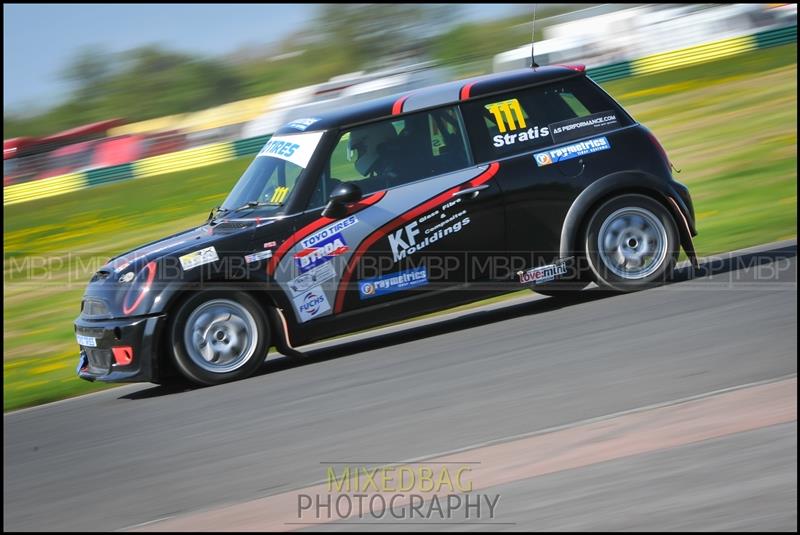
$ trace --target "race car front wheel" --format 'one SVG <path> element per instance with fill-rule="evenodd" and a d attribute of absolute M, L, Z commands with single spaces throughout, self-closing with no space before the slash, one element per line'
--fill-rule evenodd
<path fill-rule="evenodd" d="M 584 244 L 589 266 L 598 285 L 620 291 L 633 291 L 665 282 L 671 275 L 679 254 L 678 232 L 671 214 L 662 204 L 647 196 L 638 194 L 627 194 L 608 200 L 593 213 L 587 224 Z"/>
<path fill-rule="evenodd" d="M 195 294 L 182 303 L 174 316 L 170 330 L 172 347 L 175 363 L 179 371 L 191 382 L 202 385 L 212 385 L 244 378 L 253 374 L 265 360 L 270 343 L 269 324 L 261 308 L 250 295 L 242 292 L 225 292 L 212 290 Z"/>

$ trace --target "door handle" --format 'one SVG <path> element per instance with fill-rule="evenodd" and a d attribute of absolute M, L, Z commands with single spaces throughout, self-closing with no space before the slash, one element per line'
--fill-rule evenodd
<path fill-rule="evenodd" d="M 452 197 L 467 197 L 467 200 L 471 200 L 478 196 L 481 191 L 489 187 L 486 183 L 478 186 L 458 191 L 453 193 Z"/>

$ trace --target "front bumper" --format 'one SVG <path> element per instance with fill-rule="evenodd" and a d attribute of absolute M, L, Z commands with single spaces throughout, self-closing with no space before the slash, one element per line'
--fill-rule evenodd
<path fill-rule="evenodd" d="M 158 380 L 161 374 L 158 358 L 158 343 L 159 335 L 166 321 L 166 315 L 116 319 L 112 320 L 91 320 L 80 317 L 75 321 L 75 331 L 76 335 L 95 339 L 96 347 L 79 344 L 80 352 L 77 374 L 81 378 L 89 381 L 120 382 L 153 382 Z M 128 365 L 117 365 L 112 352 L 113 347 L 130 347 L 133 351 L 133 359 Z"/>

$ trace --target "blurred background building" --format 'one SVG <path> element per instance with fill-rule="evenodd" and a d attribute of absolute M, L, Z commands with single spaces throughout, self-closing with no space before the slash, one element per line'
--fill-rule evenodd
<path fill-rule="evenodd" d="M 254 152 L 275 129 L 294 118 L 309 117 L 340 106 L 462 77 L 530 66 L 531 4 L 518 6 L 519 15 L 487 24 L 458 21 L 458 6 L 394 4 L 344 4 L 322 6 L 316 23 L 266 50 L 242 50 L 225 58 L 200 59 L 151 47 L 137 49 L 117 58 L 90 51 L 77 58 L 66 74 L 77 83 L 70 101 L 36 116 L 4 112 L 4 186 L 118 166 L 213 144 L 253 140 L 238 145 Z M 730 40 L 768 30 L 796 25 L 796 4 L 680 4 L 548 4 L 538 6 L 535 49 L 538 65 L 577 61 L 597 69 L 698 45 Z M 726 50 L 735 50 L 738 42 L 732 40 Z"/>

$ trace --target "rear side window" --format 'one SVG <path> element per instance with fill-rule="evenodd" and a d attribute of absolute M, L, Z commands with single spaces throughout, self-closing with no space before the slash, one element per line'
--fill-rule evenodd
<path fill-rule="evenodd" d="M 480 163 L 517 154 L 526 153 L 545 147 L 595 135 L 629 124 L 629 119 L 610 98 L 584 78 L 575 78 L 546 85 L 514 91 L 466 103 L 462 107 L 476 161 Z"/>
<path fill-rule="evenodd" d="M 319 183 L 309 202 L 309 209 L 324 205 L 333 189 L 342 182 L 350 182 L 358 185 L 364 195 L 464 168 L 470 166 L 470 159 L 457 108 L 452 107 L 414 114 L 357 127 L 342 133 L 335 146 Z"/>

